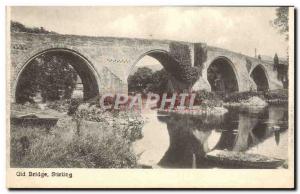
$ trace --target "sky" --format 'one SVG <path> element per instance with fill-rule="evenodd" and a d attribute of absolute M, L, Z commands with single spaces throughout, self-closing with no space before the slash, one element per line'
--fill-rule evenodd
<path fill-rule="evenodd" d="M 135 38 L 158 39 L 164 39 L 193 42 L 203 42 L 209 45 L 223 48 L 248 55 L 253 57 L 255 48 L 258 54 L 272 56 L 276 53 L 281 57 L 285 58 L 288 44 L 283 35 L 281 35 L 270 25 L 270 21 L 275 18 L 275 7 L 189 7 L 11 7 L 11 20 L 20 22 L 29 27 L 39 27 L 43 26 L 45 29 L 63 34 L 68 34 L 96 36 L 130 37 Z"/>

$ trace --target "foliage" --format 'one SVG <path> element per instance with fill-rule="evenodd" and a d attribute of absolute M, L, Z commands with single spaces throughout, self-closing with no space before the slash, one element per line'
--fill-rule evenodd
<path fill-rule="evenodd" d="M 111 111 L 107 111 L 95 105 L 91 105 L 88 103 L 82 103 L 78 108 L 73 116 L 73 120 L 77 123 L 77 134 L 80 135 L 81 127 L 83 120 L 98 122 L 102 123 L 104 125 L 109 126 L 113 130 L 118 130 L 123 136 L 125 138 L 133 141 L 142 137 L 142 132 L 143 120 L 139 113 L 130 110 L 126 111 L 121 111 L 115 110 Z"/>
<path fill-rule="evenodd" d="M 207 60 L 207 45 L 200 43 L 195 43 L 194 46 L 195 51 L 194 52 L 198 54 L 193 57 L 195 57 L 194 62 L 195 66 L 198 68 L 200 73 L 202 74 L 202 69 L 203 71 L 204 64 Z"/>
<path fill-rule="evenodd" d="M 16 102 L 19 103 L 24 103 L 28 102 L 33 103 L 34 101 L 34 99 L 33 99 L 36 94 L 38 90 L 37 80 L 38 78 L 38 69 L 33 67 L 29 65 L 22 73 L 18 82 L 18 83 L 16 91 Z"/>
<path fill-rule="evenodd" d="M 191 67 L 192 64 L 191 59 L 190 49 L 189 49 L 188 45 L 180 43 L 172 42 L 170 45 L 170 53 L 173 58 L 181 64 L 185 66 L 187 66 Z"/>
<path fill-rule="evenodd" d="M 11 21 L 11 26 L 10 28 L 11 32 L 23 32 L 28 33 L 45 34 L 58 34 L 55 32 L 49 31 L 45 29 L 42 27 L 39 28 L 35 27 L 31 28 L 27 27 L 19 22 L 13 21 Z"/>
<path fill-rule="evenodd" d="M 275 99 L 278 100 L 276 99 L 281 100 L 288 100 L 288 90 L 278 90 L 274 91 L 269 91 L 264 93 L 264 97 L 268 100 L 273 100 Z"/>
<path fill-rule="evenodd" d="M 288 99 L 288 91 L 286 90 L 278 90 L 274 91 L 263 91 L 265 92 L 260 91 L 256 91 L 238 92 L 230 94 L 223 98 L 224 102 L 238 102 L 245 101 L 251 98 L 252 97 L 256 96 L 262 99 L 264 99 L 268 101 L 273 100 L 282 100 L 287 101 Z"/>
<path fill-rule="evenodd" d="M 12 126 L 11 137 L 11 167 L 52 168 L 129 168 L 136 167 L 137 163 L 137 159 L 131 149 L 129 141 L 118 133 L 113 133 L 105 128 L 98 129 L 100 133 L 97 135 L 93 135 L 89 134 L 81 136 L 74 136 L 69 138 L 65 138 L 60 131 L 70 128 L 70 123 L 66 123 L 51 134 L 44 131 L 38 128 L 25 128 L 17 126 Z"/>
<path fill-rule="evenodd" d="M 161 94 L 167 91 L 168 82 L 169 80 L 168 74 L 163 68 L 162 70 L 154 72 L 152 75 L 151 81 L 147 88 L 147 91 L 150 92 L 154 93 Z"/>
<path fill-rule="evenodd" d="M 217 107 L 222 106 L 222 101 L 221 99 L 216 93 L 207 91 L 205 90 L 201 90 L 196 92 L 195 103 L 195 105 L 198 105 L 206 107 Z"/>
<path fill-rule="evenodd" d="M 33 126 L 27 127 L 23 125 L 18 125 L 12 124 L 10 133 L 11 137 L 11 167 L 34 167 L 71 168 L 129 168 L 136 167 L 137 158 L 131 148 L 131 143 L 136 140 L 142 137 L 142 132 L 143 120 L 139 113 L 132 111 L 116 111 L 112 112 L 103 110 L 93 104 L 86 103 L 80 104 L 79 99 L 74 99 L 61 102 L 51 102 L 50 106 L 57 107 L 64 103 L 71 105 L 73 113 L 73 118 L 67 117 L 59 119 L 58 124 L 49 131 L 45 126 Z M 31 109 L 37 109 L 36 104 L 25 103 L 25 105 L 13 104 L 11 109 L 18 110 L 22 110 L 27 107 Z M 79 127 L 84 126 L 84 128 L 78 128 L 77 123 L 81 123 Z"/>
<path fill-rule="evenodd" d="M 76 86 L 77 74 L 72 65 L 72 61 L 66 58 L 56 55 L 41 55 L 33 60 L 25 69 L 21 75 L 19 80 L 17 89 L 16 98 L 18 103 L 32 102 L 37 93 L 40 92 L 42 97 L 43 101 L 52 101 L 61 99 L 66 99 L 71 98 L 72 93 Z"/>
<path fill-rule="evenodd" d="M 154 93 L 161 94 L 167 91 L 167 87 L 168 81 L 169 80 L 168 73 L 163 69 L 159 71 L 157 71 L 153 73 L 151 69 L 146 67 L 141 67 L 143 68 L 138 68 L 136 72 L 132 75 L 129 76 L 128 81 L 128 87 L 129 92 L 138 93 L 146 93 L 150 92 Z"/>
<path fill-rule="evenodd" d="M 71 101 L 71 99 L 67 99 L 63 100 L 59 100 L 47 102 L 47 107 L 51 109 L 55 110 L 59 112 L 68 112 L 69 110 L 70 105 Z"/>
<path fill-rule="evenodd" d="M 280 62 L 278 57 L 277 52 L 274 57 L 274 70 L 277 70 L 277 79 L 281 81 L 282 81 L 282 82 L 284 86 L 284 88 L 287 88 L 288 74 L 288 65 L 285 65 L 284 62 Z"/>
<path fill-rule="evenodd" d="M 74 115 L 77 110 L 79 106 L 82 102 L 82 99 L 74 99 L 72 98 L 70 102 L 70 105 L 68 111 L 68 115 Z"/>
<path fill-rule="evenodd" d="M 278 7 L 276 10 L 276 18 L 272 21 L 271 22 L 272 26 L 278 30 L 280 34 L 281 34 L 285 35 L 285 39 L 288 40 L 289 38 L 289 7 Z M 288 86 L 288 79 L 287 66 L 281 63 L 280 64 L 278 59 L 275 60 L 275 58 L 278 58 L 277 54 L 274 58 L 274 70 L 276 69 L 278 72 L 278 79 L 281 80 L 284 86 L 284 88 L 287 88 Z"/>
<path fill-rule="evenodd" d="M 213 100 L 217 98 L 217 97 L 216 93 L 207 91 L 205 90 L 200 90 L 196 92 L 196 96 L 195 101 L 200 102 L 204 100 Z"/>
<path fill-rule="evenodd" d="M 129 76 L 128 81 L 128 88 L 129 92 L 136 92 L 141 93 L 145 92 L 145 91 L 148 86 L 148 85 L 151 81 L 153 73 L 151 69 L 147 67 L 141 67 L 143 68 L 138 68 L 136 72 L 133 75 Z"/>
<path fill-rule="evenodd" d="M 202 66 L 200 64 L 196 67 L 192 67 L 191 56 L 190 49 L 188 45 L 180 43 L 170 43 L 170 55 L 164 56 L 166 55 L 160 56 L 160 62 L 164 65 L 164 69 L 158 72 L 154 73 L 148 67 L 139 68 L 137 72 L 133 75 L 129 77 L 128 82 L 129 88 L 129 92 L 140 92 L 138 93 L 146 92 L 161 93 L 165 92 L 167 83 L 168 74 L 178 80 L 185 84 L 192 85 L 199 77 L 202 70 Z M 202 63 L 206 60 L 206 49 L 201 47 L 197 47 L 200 53 L 201 51 L 201 56 L 197 56 L 197 63 Z"/>
<path fill-rule="evenodd" d="M 263 99 L 264 99 L 263 92 L 253 91 L 249 91 L 245 92 L 237 92 L 229 94 L 223 98 L 224 102 L 239 102 L 247 100 L 252 97 L 255 96 L 257 96 Z"/>
<path fill-rule="evenodd" d="M 289 26 L 288 22 L 289 20 L 289 8 L 287 7 L 278 7 L 276 10 L 276 17 L 271 23 L 279 32 L 280 33 L 285 35 L 286 39 L 287 40 L 288 40 L 288 36 Z"/>
<path fill-rule="evenodd" d="M 173 63 L 177 62 L 178 64 L 177 65 L 172 67 L 172 71 L 170 70 L 171 71 L 173 76 L 182 81 L 189 84 L 193 84 L 199 77 L 201 73 L 201 68 L 199 67 L 192 67 L 191 56 L 191 52 L 189 46 L 185 44 L 179 43 L 171 43 L 170 46 L 170 52 L 171 56 L 176 60 Z M 205 58 L 202 59 L 205 60 Z"/>

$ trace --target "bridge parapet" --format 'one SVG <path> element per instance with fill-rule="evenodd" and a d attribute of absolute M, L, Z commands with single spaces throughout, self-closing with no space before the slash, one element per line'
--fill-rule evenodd
<path fill-rule="evenodd" d="M 163 53 L 170 55 L 170 59 L 172 58 L 180 60 L 184 59 L 188 61 L 188 66 L 193 66 L 194 51 L 192 43 L 164 40 L 155 40 L 124 38 L 102 37 L 94 37 L 71 35 L 49 34 L 12 33 L 11 34 L 10 64 L 11 80 L 16 80 L 11 83 L 12 96 L 16 88 L 16 83 L 21 72 L 28 63 L 37 56 L 41 54 L 45 54 L 50 51 L 57 51 L 61 50 L 68 51 L 79 56 L 85 60 L 91 65 L 95 75 L 97 75 L 99 89 L 103 89 L 108 88 L 118 90 L 127 91 L 127 79 L 133 67 L 142 57 L 151 53 L 151 56 L 162 60 L 166 63 L 169 63 Z M 177 48 L 183 48 L 187 51 L 187 55 L 179 49 L 181 52 L 176 52 Z M 173 67 L 164 67 L 170 70 L 177 67 Z M 185 74 L 179 76 L 185 76 Z"/>
<path fill-rule="evenodd" d="M 10 63 L 11 81 L 11 92 L 13 97 L 16 87 L 18 77 L 24 68 L 32 59 L 41 54 L 45 54 L 49 51 L 63 51 L 72 53 L 87 63 L 95 76 L 100 91 L 120 91 L 127 92 L 127 79 L 133 68 L 142 57 L 148 55 L 157 59 L 161 62 L 165 69 L 172 73 L 172 78 L 179 88 L 190 88 L 192 83 L 196 82 L 193 88 L 211 90 L 207 77 L 207 70 L 213 61 L 221 57 L 227 60 L 230 64 L 235 74 L 238 85 L 238 91 L 247 91 L 254 88 L 250 74 L 257 65 L 261 65 L 264 69 L 267 75 L 270 89 L 278 89 L 282 88 L 282 84 L 277 78 L 277 72 L 272 70 L 272 65 L 251 57 L 224 49 L 208 46 L 204 43 L 194 43 L 165 40 L 156 40 L 125 38 L 101 37 L 93 37 L 72 35 L 46 34 L 11 33 Z"/>

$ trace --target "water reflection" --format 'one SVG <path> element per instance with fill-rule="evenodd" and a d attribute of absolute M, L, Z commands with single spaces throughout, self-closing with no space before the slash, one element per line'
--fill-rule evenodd
<path fill-rule="evenodd" d="M 167 129 L 167 124 L 163 122 L 159 121 L 157 116 L 156 111 L 148 111 L 147 114 L 143 114 L 143 116 L 146 120 L 146 122 L 143 128 L 143 138 L 140 140 L 136 141 L 133 145 L 134 151 L 139 157 L 139 162 L 140 164 L 152 166 L 158 164 L 170 145 L 170 138 Z"/>
<path fill-rule="evenodd" d="M 173 114 L 166 116 L 155 116 L 156 120 L 152 118 L 144 129 L 144 138 L 133 147 L 138 148 L 143 147 L 144 151 L 141 155 L 143 162 L 149 165 L 158 165 L 165 168 L 211 168 L 216 167 L 205 159 L 205 154 L 213 149 L 230 150 L 243 152 L 256 153 L 274 157 L 287 159 L 287 125 L 288 119 L 287 107 L 281 106 L 270 106 L 262 109 L 252 108 L 230 108 L 228 113 L 222 116 L 207 115 L 197 116 L 192 116 Z"/>

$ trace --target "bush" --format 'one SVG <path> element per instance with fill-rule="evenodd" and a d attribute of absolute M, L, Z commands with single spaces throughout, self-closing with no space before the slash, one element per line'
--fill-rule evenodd
<path fill-rule="evenodd" d="M 223 98 L 224 102 L 239 102 L 247 100 L 252 97 L 255 96 L 257 96 L 261 98 L 261 99 L 265 99 L 264 98 L 263 92 L 253 91 L 249 91 L 245 92 L 237 92 L 229 94 Z"/>
<path fill-rule="evenodd" d="M 71 98 L 69 107 L 68 111 L 68 115 L 72 115 L 75 114 L 75 113 L 77 110 L 80 104 L 83 102 L 82 99 L 72 99 Z"/>
<path fill-rule="evenodd" d="M 65 138 L 63 134 L 60 130 L 65 130 L 71 125 L 67 121 L 64 126 L 50 134 L 41 129 L 35 128 L 25 128 L 16 126 L 12 126 L 11 135 L 11 167 L 48 168 L 129 168 L 136 167 L 137 163 L 137 159 L 131 149 L 131 145 L 129 140 L 123 137 L 121 133 L 107 129 L 105 126 L 98 130 L 102 132 L 97 135 L 88 134 L 80 136 L 76 136 L 74 135 L 69 138 Z"/>
<path fill-rule="evenodd" d="M 65 100 L 61 100 L 51 101 L 47 102 L 47 107 L 51 109 L 53 109 L 59 112 L 68 112 L 70 108 L 69 108 L 72 101 L 72 99 L 67 99 Z"/>
<path fill-rule="evenodd" d="M 275 91 L 269 91 L 264 93 L 264 97 L 268 100 L 288 100 L 288 90 L 277 90 Z"/>
<path fill-rule="evenodd" d="M 214 92 L 210 92 L 205 90 L 201 90 L 196 92 L 195 103 L 193 104 L 198 105 L 205 107 L 217 107 L 222 106 L 222 101 L 219 95 L 215 94 Z"/>
<path fill-rule="evenodd" d="M 37 28 L 39 27 L 28 27 L 19 22 L 13 21 L 11 21 L 11 32 L 23 32 L 28 33 L 45 34 L 58 34 L 55 32 L 49 31 L 43 28 L 44 27 Z"/>
<path fill-rule="evenodd" d="M 205 100 L 215 100 L 219 97 L 213 92 L 211 92 L 204 90 L 200 90 L 196 92 L 196 96 L 195 101 L 200 102 L 204 101 Z"/>
<path fill-rule="evenodd" d="M 73 120 L 77 123 L 77 130 L 78 136 L 80 133 L 80 128 L 83 120 L 98 122 L 100 122 L 108 126 L 113 130 L 117 130 L 125 139 L 129 139 L 130 141 L 134 141 L 142 137 L 142 132 L 143 120 L 141 116 L 137 113 L 133 111 L 120 111 L 116 110 L 112 111 L 107 111 L 96 106 L 97 105 L 92 105 L 85 103 L 79 106 L 77 110 L 73 116 Z"/>
<path fill-rule="evenodd" d="M 275 91 L 264 91 L 266 92 L 259 91 L 255 91 L 239 92 L 233 93 L 228 95 L 223 98 L 225 102 L 239 102 L 247 100 L 252 97 L 256 96 L 262 99 L 267 100 L 272 100 L 287 101 L 288 99 L 288 91 L 286 90 L 277 90 Z"/>

